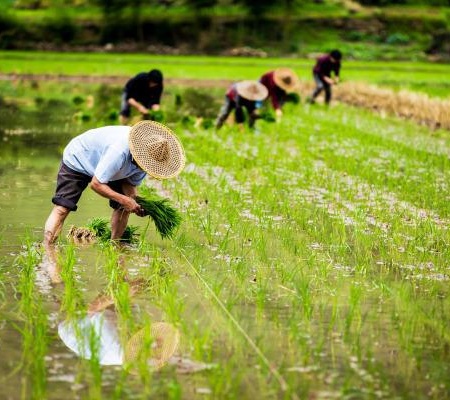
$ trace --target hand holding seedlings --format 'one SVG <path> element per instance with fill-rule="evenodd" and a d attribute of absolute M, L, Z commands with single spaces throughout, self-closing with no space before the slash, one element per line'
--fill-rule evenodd
<path fill-rule="evenodd" d="M 124 208 L 124 209 L 141 217 L 146 216 L 145 211 L 136 201 L 136 200 L 131 197 L 127 196 L 124 196 L 124 200 L 122 204 Z"/>

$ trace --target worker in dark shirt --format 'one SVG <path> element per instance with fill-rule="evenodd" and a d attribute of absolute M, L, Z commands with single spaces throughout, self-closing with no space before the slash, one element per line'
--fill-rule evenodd
<path fill-rule="evenodd" d="M 295 72 L 288 68 L 278 68 L 273 71 L 266 72 L 260 79 L 260 81 L 268 90 L 268 96 L 275 111 L 277 121 L 282 117 L 282 107 L 286 100 L 289 93 L 295 92 L 298 88 L 299 84 L 299 79 Z"/>
<path fill-rule="evenodd" d="M 331 90 L 331 86 L 339 82 L 339 74 L 341 65 L 342 53 L 338 50 L 333 50 L 329 53 L 318 58 L 313 70 L 313 74 L 316 85 L 316 87 L 309 100 L 310 104 L 314 104 L 316 98 L 323 89 L 325 92 L 325 102 L 327 105 L 330 103 L 332 94 Z M 332 72 L 334 72 L 334 78 L 330 77 Z"/>
<path fill-rule="evenodd" d="M 235 83 L 229 88 L 225 96 L 225 102 L 216 121 L 216 128 L 219 129 L 224 123 L 232 111 L 235 110 L 235 119 L 241 128 L 245 118 L 244 108 L 246 109 L 249 119 L 248 123 L 250 127 L 253 127 L 255 122 L 258 117 L 256 102 L 264 100 L 268 96 L 268 91 L 266 87 L 257 81 L 248 80 Z"/>
<path fill-rule="evenodd" d="M 131 107 L 135 108 L 140 113 L 145 116 L 152 110 L 156 111 L 160 109 L 160 101 L 163 90 L 163 76 L 160 70 L 154 69 L 147 73 L 140 73 L 128 81 L 125 86 L 123 91 L 122 98 L 120 116 L 120 121 L 123 125 L 127 123 L 131 113 Z"/>

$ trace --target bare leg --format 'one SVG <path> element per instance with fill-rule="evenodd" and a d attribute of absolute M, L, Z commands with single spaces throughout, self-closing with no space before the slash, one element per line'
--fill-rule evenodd
<path fill-rule="evenodd" d="M 64 222 L 70 211 L 70 210 L 62 206 L 55 205 L 50 214 L 45 224 L 44 231 L 44 246 L 55 242 L 63 226 Z"/>
<path fill-rule="evenodd" d="M 56 248 L 54 243 L 44 243 L 44 247 L 45 251 L 41 265 L 43 269 L 49 276 L 53 284 L 62 283 L 61 271 L 61 267 L 58 263 L 58 256 Z"/>
<path fill-rule="evenodd" d="M 116 240 L 121 238 L 126 228 L 130 214 L 131 213 L 123 209 L 115 209 L 112 214 L 111 223 L 111 230 L 112 228 L 111 239 Z"/>

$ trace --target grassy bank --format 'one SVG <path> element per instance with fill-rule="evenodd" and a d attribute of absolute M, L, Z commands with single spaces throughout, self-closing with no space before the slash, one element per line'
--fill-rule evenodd
<path fill-rule="evenodd" d="M 267 71 L 282 66 L 290 67 L 296 71 L 302 81 L 311 81 L 314 59 L 284 58 L 268 58 L 264 59 L 202 56 L 169 56 L 137 54 L 62 53 L 40 52 L 0 51 L 2 62 L 0 66 L 0 74 L 28 74 L 113 76 L 123 78 L 123 84 L 132 76 L 139 72 L 155 68 L 161 69 L 166 79 L 202 79 L 225 80 L 257 79 Z M 344 81 L 359 81 L 392 87 L 416 90 L 435 96 L 446 97 L 450 92 L 450 88 L 446 79 L 450 72 L 450 65 L 421 62 L 384 62 L 376 61 L 370 62 L 347 60 L 344 57 L 341 75 Z"/>

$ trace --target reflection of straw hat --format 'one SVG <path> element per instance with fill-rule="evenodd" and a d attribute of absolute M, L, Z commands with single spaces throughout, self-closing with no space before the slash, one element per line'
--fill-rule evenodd
<path fill-rule="evenodd" d="M 275 84 L 286 92 L 293 92 L 297 90 L 299 85 L 299 79 L 295 72 L 291 69 L 287 68 L 279 68 L 274 71 L 274 76 L 273 74 Z"/>
<path fill-rule="evenodd" d="M 179 343 L 179 332 L 172 324 L 161 322 L 156 322 L 151 324 L 150 332 L 144 328 L 140 330 L 132 336 L 125 347 L 124 362 L 143 361 L 153 369 L 160 369 L 169 359 L 173 355 L 177 348 Z"/>
<path fill-rule="evenodd" d="M 165 126 L 155 121 L 142 121 L 132 126 L 129 137 L 129 145 L 132 156 L 141 169 L 154 178 L 161 179 L 172 178 L 179 174 L 184 167 L 185 161 L 185 156 L 183 148 L 180 142 L 173 132 Z"/>
<path fill-rule="evenodd" d="M 255 101 L 259 101 L 263 100 L 267 97 L 268 91 L 266 87 L 262 84 L 256 81 L 247 80 L 236 83 L 236 89 L 238 94 L 242 97 L 248 100 Z"/>

